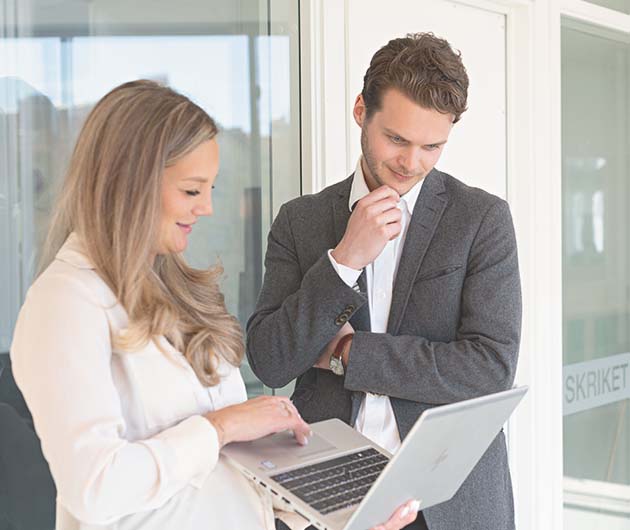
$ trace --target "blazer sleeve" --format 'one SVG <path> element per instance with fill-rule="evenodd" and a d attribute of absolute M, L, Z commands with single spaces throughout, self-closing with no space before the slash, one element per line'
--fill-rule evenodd
<path fill-rule="evenodd" d="M 498 201 L 489 208 L 481 222 L 470 251 L 465 279 L 461 293 L 461 312 L 455 340 L 448 342 L 435 342 L 419 336 L 395 336 L 384 333 L 357 332 L 353 338 L 345 378 L 345 387 L 350 390 L 372 392 L 429 404 L 443 404 L 511 388 L 517 365 L 521 325 L 521 294 L 516 242 L 511 216 L 506 201 Z"/>
<path fill-rule="evenodd" d="M 255 311 L 247 323 L 247 355 L 251 368 L 264 384 L 275 388 L 283 386 L 304 373 L 315 364 L 326 345 L 354 312 L 367 302 L 367 298 L 344 283 L 333 267 L 326 250 L 305 272 L 301 266 L 291 228 L 290 217 L 286 204 L 280 210 L 270 230 L 265 260 L 265 276 Z"/>
<path fill-rule="evenodd" d="M 49 275 L 45 273 L 30 290 L 17 322 L 11 354 L 15 377 L 29 407 L 58 491 L 58 501 L 78 519 L 88 524 L 105 525 L 131 513 L 158 508 L 188 484 L 200 486 L 217 463 L 219 450 L 217 432 L 203 416 L 193 416 L 146 439 L 129 441 L 124 438 L 125 424 L 118 395 L 111 374 L 111 350 L 109 325 L 104 308 L 84 283 L 69 275 Z"/>

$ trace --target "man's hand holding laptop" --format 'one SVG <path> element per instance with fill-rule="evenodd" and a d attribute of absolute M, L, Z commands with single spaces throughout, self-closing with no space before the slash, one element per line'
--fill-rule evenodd
<path fill-rule="evenodd" d="M 418 501 L 414 500 L 406 503 L 398 508 L 391 517 L 385 524 L 374 527 L 370 530 L 398 530 L 410 524 L 416 520 L 417 514 L 419 509 L 419 505 Z"/>

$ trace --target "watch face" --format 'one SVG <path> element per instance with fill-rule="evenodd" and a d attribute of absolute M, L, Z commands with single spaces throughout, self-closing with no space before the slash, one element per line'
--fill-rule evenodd
<path fill-rule="evenodd" d="M 344 368 L 340 358 L 335 357 L 331 355 L 330 362 L 330 368 L 332 372 L 336 375 L 344 375 Z"/>

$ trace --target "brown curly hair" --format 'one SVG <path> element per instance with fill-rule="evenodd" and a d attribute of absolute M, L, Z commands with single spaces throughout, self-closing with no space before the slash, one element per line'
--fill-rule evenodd
<path fill-rule="evenodd" d="M 459 120 L 466 107 L 469 80 L 459 51 L 455 52 L 447 41 L 430 33 L 417 33 L 391 40 L 376 52 L 365 75 L 362 93 L 368 119 L 381 108 L 382 95 L 390 88 L 395 88 L 423 107 L 436 110 L 440 112 L 453 114 L 455 123 Z"/>

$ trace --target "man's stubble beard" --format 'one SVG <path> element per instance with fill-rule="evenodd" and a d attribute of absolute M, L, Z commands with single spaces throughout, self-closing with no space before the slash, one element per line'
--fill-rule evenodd
<path fill-rule="evenodd" d="M 367 124 L 363 124 L 361 131 L 361 143 L 362 153 L 368 170 L 370 174 L 364 176 L 369 189 L 369 181 L 372 181 L 375 185 L 374 189 L 375 189 L 385 184 L 384 183 L 376 170 L 376 164 L 372 156 L 368 143 Z"/>

